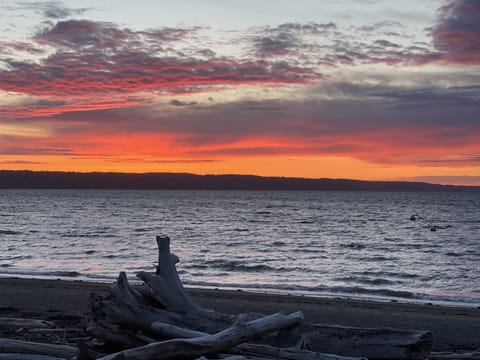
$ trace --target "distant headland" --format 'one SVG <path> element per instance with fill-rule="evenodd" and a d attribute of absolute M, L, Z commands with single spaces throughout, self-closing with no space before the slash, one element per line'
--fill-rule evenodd
<path fill-rule="evenodd" d="M 321 178 L 317 179 L 286 177 L 266 177 L 251 175 L 199 175 L 187 173 L 129 173 L 107 172 L 92 172 L 86 173 L 72 172 L 33 171 L 23 170 L 19 171 L 7 170 L 0 170 L 0 188 L 7 189 L 103 189 L 188 190 L 296 190 L 323 191 L 480 191 L 480 186 L 465 186 L 443 185 L 420 182 L 392 181 L 369 181 L 346 179 L 333 179 Z"/>

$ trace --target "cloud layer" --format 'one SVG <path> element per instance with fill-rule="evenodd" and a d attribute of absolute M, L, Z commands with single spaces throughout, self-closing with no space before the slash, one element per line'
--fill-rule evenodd
<path fill-rule="evenodd" d="M 90 9 L 70 9 L 57 2 L 21 2 L 16 9 L 31 9 L 47 20 L 30 38 L 20 41 L 0 40 L 0 156 L 62 156 L 77 159 L 104 159 L 113 162 L 161 164 L 217 164 L 228 158 L 263 157 L 305 157 L 332 156 L 353 158 L 382 166 L 409 165 L 421 168 L 480 168 L 479 148 L 480 88 L 480 4 L 475 0 L 444 0 L 436 13 L 435 23 L 426 25 L 424 35 L 430 40 L 418 39 L 399 22 L 386 20 L 363 26 L 345 26 L 338 22 L 292 22 L 254 27 L 224 34 L 217 40 L 208 27 L 170 27 L 136 30 L 113 23 L 73 18 L 86 15 Z M 8 165 L 29 164 L 24 158 L 2 161 Z"/>
<path fill-rule="evenodd" d="M 473 0 L 448 0 L 438 11 L 438 22 L 431 30 L 434 47 L 443 53 L 442 60 L 448 62 L 467 65 L 469 64 L 480 65 L 480 2 Z"/>

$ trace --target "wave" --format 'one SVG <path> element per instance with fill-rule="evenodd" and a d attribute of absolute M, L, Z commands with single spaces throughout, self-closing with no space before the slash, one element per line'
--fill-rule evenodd
<path fill-rule="evenodd" d="M 215 268 L 227 271 L 242 272 L 253 272 L 268 271 L 272 271 L 276 269 L 264 264 L 245 264 L 244 262 L 240 261 L 218 259 L 216 260 L 209 260 L 204 263 L 205 268 Z"/>
<path fill-rule="evenodd" d="M 266 293 L 293 294 L 317 297 L 335 297 L 381 301 L 397 301 L 427 303 L 435 303 L 445 305 L 480 307 L 480 295 L 474 291 L 470 294 L 447 294 L 421 293 L 408 290 L 387 288 L 383 287 L 375 288 L 369 287 L 369 285 L 390 285 L 382 279 L 373 279 L 372 283 L 365 282 L 365 286 L 358 285 L 354 286 L 328 286 L 324 285 L 308 286 L 293 284 L 263 283 L 244 283 L 221 281 L 199 281 L 196 272 L 193 278 L 188 276 L 188 272 L 180 269 L 179 274 L 183 276 L 182 283 L 187 286 L 211 288 L 233 289 Z M 21 277 L 54 279 L 56 278 L 90 280 L 98 282 L 113 282 L 117 275 L 112 274 L 92 274 L 75 271 L 28 271 L 1 266 L 0 276 L 17 276 Z M 139 283 L 134 274 L 135 270 L 133 267 L 128 275 L 129 280 L 133 283 Z M 257 271 L 266 267 L 254 265 L 247 270 Z M 221 272 L 217 277 L 226 278 L 231 272 Z M 144 269 L 148 272 L 152 269 Z"/>
<path fill-rule="evenodd" d="M 51 276 L 70 277 L 78 277 L 83 275 L 79 272 L 75 271 L 54 271 L 52 272 L 43 274 L 46 275 Z"/>
<path fill-rule="evenodd" d="M 117 235 L 100 232 L 98 233 L 71 233 L 61 234 L 60 237 L 65 238 L 113 238 Z"/>
<path fill-rule="evenodd" d="M 30 255 L 15 255 L 13 256 L 8 256 L 0 257 L 0 260 L 4 261 L 19 260 L 26 260 L 34 258 Z"/>
<path fill-rule="evenodd" d="M 437 294 L 421 293 L 404 290 L 382 289 L 374 289 L 357 286 L 350 287 L 334 286 L 316 286 L 312 287 L 295 285 L 261 284 L 226 283 L 202 281 L 184 281 L 184 285 L 191 286 L 211 288 L 238 289 L 257 291 L 264 293 L 294 294 L 318 297 L 339 297 L 380 301 L 399 301 L 419 303 L 432 303 L 446 305 L 476 307 L 480 307 L 480 296 L 465 294 Z"/>
<path fill-rule="evenodd" d="M 353 243 L 343 244 L 339 244 L 340 247 L 352 249 L 357 250 L 361 250 L 366 248 L 366 245 L 361 243 L 357 243 L 351 242 Z"/>
<path fill-rule="evenodd" d="M 333 279 L 337 281 L 356 283 L 379 286 L 382 285 L 392 285 L 404 283 L 403 281 L 396 281 L 383 278 L 375 278 L 363 277 L 351 276 L 347 276 L 345 277 L 341 277 Z"/>
<path fill-rule="evenodd" d="M 11 230 L 4 230 L 0 229 L 0 235 L 20 235 L 21 233 L 22 232 Z"/>
<path fill-rule="evenodd" d="M 76 277 L 87 276 L 86 275 L 76 271 L 29 271 L 24 269 L 20 270 L 21 269 L 15 269 L 14 271 L 10 270 L 2 270 L 2 275 L 12 275 L 33 278 L 56 278 L 60 277 L 65 278 L 72 278 Z"/>
<path fill-rule="evenodd" d="M 419 278 L 423 277 L 417 274 L 416 274 L 401 272 L 376 271 L 366 270 L 367 271 L 362 271 L 354 273 L 355 274 L 367 276 L 375 276 L 379 277 L 381 276 L 397 278 L 406 279 L 412 279 Z"/>

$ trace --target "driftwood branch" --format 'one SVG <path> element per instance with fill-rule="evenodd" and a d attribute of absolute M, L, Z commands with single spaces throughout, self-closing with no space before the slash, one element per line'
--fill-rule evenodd
<path fill-rule="evenodd" d="M 306 323 L 302 323 L 297 327 L 288 331 L 282 331 L 266 338 L 265 343 L 272 345 L 282 344 L 286 346 L 295 346 L 299 339 L 308 342 L 308 348 L 313 351 L 338 354 L 344 356 L 364 356 L 370 359 L 426 359 L 431 350 L 433 340 L 431 332 L 414 330 L 402 330 L 386 328 L 367 328 Z"/>
<path fill-rule="evenodd" d="M 429 359 L 434 360 L 480 360 L 480 348 L 479 350 L 472 352 L 455 352 L 457 353 L 451 352 L 432 352 L 429 358 Z"/>
<path fill-rule="evenodd" d="M 0 353 L 0 360 L 65 360 L 65 358 L 54 357 L 50 356 L 31 354 L 27 354 L 7 353 Z"/>
<path fill-rule="evenodd" d="M 55 324 L 51 322 L 45 320 L 33 319 L 29 319 L 9 317 L 0 317 L 0 328 L 18 328 L 41 329 L 39 328 L 50 329 L 55 328 Z"/>
<path fill-rule="evenodd" d="M 130 349 L 114 354 L 103 357 L 101 360 L 112 360 L 116 359 L 133 360 L 149 360 L 160 359 L 193 358 L 222 351 L 256 338 L 263 336 L 272 332 L 298 324 L 303 320 L 303 316 L 301 312 L 297 312 L 289 315 L 275 314 L 256 320 L 246 323 L 237 323 L 230 327 L 218 333 L 190 339 L 174 339 L 146 345 L 142 347 Z"/>
<path fill-rule="evenodd" d="M 300 360 L 340 360 L 367 359 L 362 357 L 347 357 L 325 353 L 311 351 L 294 348 L 281 348 L 260 344 L 244 344 L 231 350 L 234 353 L 249 356 L 264 356 L 277 359 Z"/>
<path fill-rule="evenodd" d="M 40 343 L 22 341 L 6 339 L 0 339 L 0 353 L 32 354 L 41 355 L 60 358 L 66 359 L 70 359 L 74 357 L 78 354 L 78 349 L 75 347 L 63 345 L 46 344 Z"/>

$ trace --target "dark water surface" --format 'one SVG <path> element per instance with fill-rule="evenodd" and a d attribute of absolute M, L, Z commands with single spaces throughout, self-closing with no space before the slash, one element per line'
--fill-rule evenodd
<path fill-rule="evenodd" d="M 185 285 L 249 289 L 258 289 L 262 291 L 373 298 L 383 300 L 403 299 L 410 301 L 442 302 L 480 306 L 480 193 L 448 192 L 409 193 L 369 192 L 207 191 L 9 190 L 0 190 L 0 275 L 40 278 L 65 278 L 110 281 L 123 269 L 133 278 L 138 270 L 152 271 L 157 258 L 155 235 L 168 235 L 172 240 L 172 249 L 182 261 L 176 266 Z"/>

